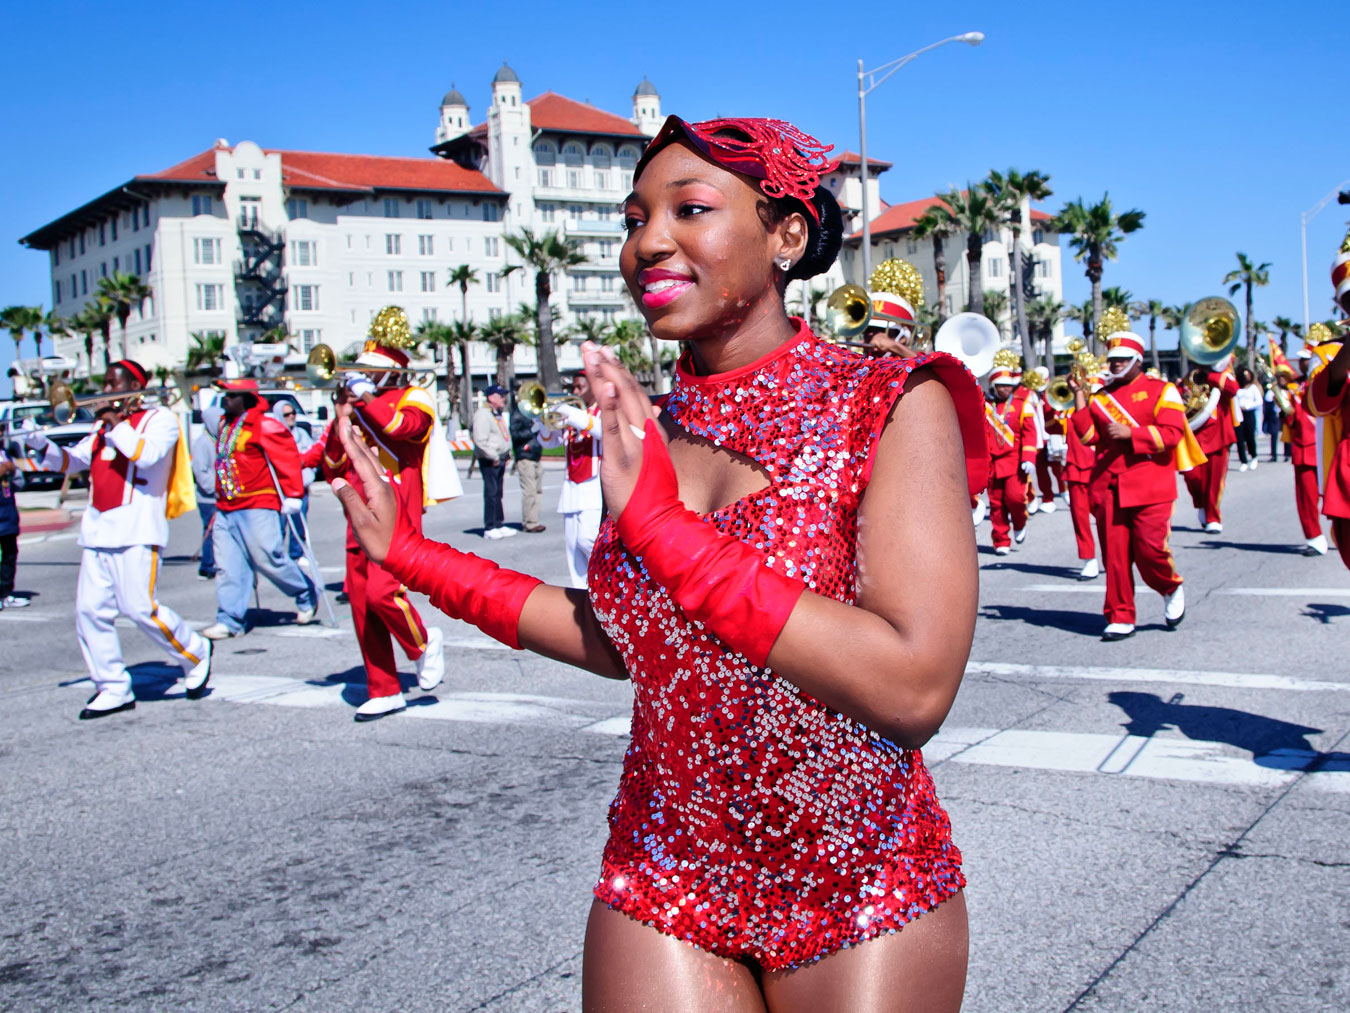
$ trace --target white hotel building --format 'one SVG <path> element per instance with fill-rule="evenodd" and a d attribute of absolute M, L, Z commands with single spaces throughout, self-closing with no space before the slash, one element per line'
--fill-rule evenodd
<path fill-rule="evenodd" d="M 461 292 L 447 285 L 449 270 L 467 263 L 480 279 L 468 289 L 468 317 L 480 323 L 534 302 L 533 272 L 504 273 L 518 259 L 502 238 L 522 227 L 557 231 L 574 240 L 589 261 L 553 280 L 559 327 L 590 316 L 610 320 L 638 315 L 617 271 L 622 227 L 618 204 L 631 187 L 633 166 L 662 121 L 659 94 L 645 78 L 633 92 L 630 119 L 548 92 L 526 101 L 516 72 L 504 64 L 494 76 L 486 119 L 474 125 L 465 97 L 453 87 L 440 104 L 432 158 L 400 158 L 264 149 L 247 140 L 231 146 L 223 140 L 169 169 L 139 175 L 25 236 L 21 242 L 50 256 L 52 306 L 63 318 L 75 315 L 93 295 L 99 277 L 117 270 L 139 274 L 155 292 L 128 321 L 126 353 L 151 367 L 182 368 L 194 333 L 224 335 L 228 345 L 258 341 L 271 327 L 284 326 L 304 352 L 320 341 L 344 352 L 363 340 L 372 314 L 389 303 L 403 305 L 412 321 L 460 319 Z M 874 261 L 904 255 L 924 273 L 930 299 L 936 297 L 930 245 L 906 235 L 927 200 L 887 208 L 879 199 L 877 178 L 890 164 L 870 160 L 869 207 L 883 209 L 873 225 Z M 1029 232 L 1023 238 L 1037 257 L 1037 285 L 1056 297 L 1061 293 L 1057 237 Z M 838 171 L 825 179 L 859 229 L 862 203 L 858 159 L 846 153 Z M 963 236 L 948 239 L 948 295 L 954 309 L 964 308 L 966 285 Z M 814 280 L 814 287 L 831 287 L 860 272 L 855 235 L 828 277 Z M 994 288 L 1006 266 L 1006 237 L 992 237 L 985 247 L 985 288 Z M 84 362 L 82 335 L 59 340 L 55 351 L 98 373 L 103 364 L 97 347 L 93 364 Z M 495 369 L 494 350 L 479 344 L 471 350 L 471 368 L 481 378 Z M 534 372 L 534 349 L 522 344 L 515 353 L 518 373 Z M 574 344 L 558 348 L 563 369 L 581 365 Z M 119 355 L 121 334 L 114 322 L 112 352 Z"/>

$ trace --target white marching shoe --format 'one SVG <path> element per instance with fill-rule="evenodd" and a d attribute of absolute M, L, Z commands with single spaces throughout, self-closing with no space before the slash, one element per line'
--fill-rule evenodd
<path fill-rule="evenodd" d="M 1002 556 L 1010 554 L 1011 550 L 1010 546 L 1003 545 L 1005 546 L 994 546 L 994 553 L 997 555 Z"/>
<path fill-rule="evenodd" d="M 1328 551 L 1329 546 L 1326 536 L 1323 534 L 1306 540 L 1305 548 L 1302 555 L 1309 556 L 1316 556 L 1325 555 Z"/>
<path fill-rule="evenodd" d="M 1184 617 L 1185 609 L 1184 585 L 1180 585 L 1173 593 L 1163 596 L 1164 604 L 1164 612 L 1166 625 L 1170 630 L 1180 624 Z"/>
<path fill-rule="evenodd" d="M 1085 560 L 1078 576 L 1078 580 L 1091 580 L 1097 578 L 1100 572 L 1099 564 L 1097 559 L 1095 557 Z"/>
<path fill-rule="evenodd" d="M 1249 471 L 1249 465 L 1246 463 L 1241 463 L 1239 470 L 1241 472 L 1245 472 Z"/>
<path fill-rule="evenodd" d="M 1048 514 L 1052 514 L 1057 510 L 1055 501 L 1053 499 L 1042 502 L 1039 509 L 1043 513 Z"/>
<path fill-rule="evenodd" d="M 201 699 L 205 694 L 211 671 L 213 648 L 212 641 L 204 638 L 205 650 L 204 654 L 198 663 L 185 671 L 184 676 L 186 697 L 191 700 Z"/>
<path fill-rule="evenodd" d="M 1027 512 L 1028 516 L 1034 515 L 1040 511 L 1042 507 L 1039 499 L 1033 498 L 1027 505 Z"/>
<path fill-rule="evenodd" d="M 438 628 L 429 628 L 426 647 L 416 663 L 418 685 L 424 691 L 435 689 L 442 681 L 444 675 L 445 663 L 442 631 Z"/>
<path fill-rule="evenodd" d="M 976 527 L 986 519 L 988 509 L 985 501 L 981 498 L 977 498 L 976 504 L 972 509 L 972 517 L 973 523 Z"/>
<path fill-rule="evenodd" d="M 129 691 L 123 694 L 112 690 L 101 690 L 88 700 L 86 705 L 79 715 L 79 720 L 88 720 L 106 716 L 124 711 L 134 710 L 135 706 L 134 694 Z"/>
<path fill-rule="evenodd" d="M 1013 529 L 1012 535 L 1014 543 L 1019 544 L 1019 545 L 1025 542 L 1026 536 L 1026 528 L 1024 527 L 1020 529 Z"/>
<path fill-rule="evenodd" d="M 1223 530 L 1223 525 L 1218 522 L 1209 522 L 1204 525 L 1204 531 L 1207 533 L 1221 533 Z"/>
<path fill-rule="evenodd" d="M 297 609 L 295 623 L 302 626 L 311 624 L 316 621 L 317 611 L 314 607 L 309 609 Z"/>
<path fill-rule="evenodd" d="M 1135 625 L 1128 623 L 1110 623 L 1106 627 L 1101 637 L 1102 641 L 1109 642 L 1117 641 L 1125 639 L 1134 635 L 1135 631 Z"/>
<path fill-rule="evenodd" d="M 234 631 L 221 622 L 216 622 L 200 630 L 201 635 L 209 640 L 219 640 L 231 638 L 241 635 L 242 631 Z"/>
<path fill-rule="evenodd" d="M 366 722 L 376 720 L 388 715 L 401 712 L 406 709 L 406 701 L 402 692 L 391 695 L 371 698 L 357 708 L 354 718 L 355 722 Z"/>

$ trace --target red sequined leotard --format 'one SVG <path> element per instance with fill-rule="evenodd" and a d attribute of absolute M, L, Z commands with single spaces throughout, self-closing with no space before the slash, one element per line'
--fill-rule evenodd
<path fill-rule="evenodd" d="M 631 734 L 596 896 L 626 915 L 719 955 L 754 961 L 768 971 L 796 966 L 902 926 L 964 887 L 960 855 L 919 751 L 902 749 L 866 727 L 824 706 L 766 668 L 755 668 L 683 612 L 625 548 L 606 518 L 590 559 L 589 588 L 594 611 L 623 658 L 636 692 Z M 960 366 L 947 356 L 872 360 L 818 340 L 802 325 L 797 338 L 760 361 L 731 373 L 697 378 L 683 359 L 665 409 L 684 429 L 757 462 L 768 474 L 770 486 L 705 516 L 718 530 L 762 549 L 767 565 L 803 580 L 814 593 L 852 604 L 855 599 L 857 512 L 885 420 L 912 369 L 931 361 L 942 379 L 975 388 Z"/>

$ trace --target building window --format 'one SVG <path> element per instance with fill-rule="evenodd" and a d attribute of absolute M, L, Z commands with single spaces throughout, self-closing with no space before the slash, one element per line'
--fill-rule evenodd
<path fill-rule="evenodd" d="M 295 294 L 293 308 L 302 311 L 317 311 L 319 307 L 319 291 L 317 285 L 297 285 L 294 290 Z"/>
<path fill-rule="evenodd" d="M 597 171 L 595 174 L 595 186 L 600 189 L 609 189 L 609 175 L 607 172 Z"/>
<path fill-rule="evenodd" d="M 583 274 L 574 274 L 572 277 L 572 290 L 576 292 L 585 292 L 587 288 L 587 277 Z"/>
<path fill-rule="evenodd" d="M 427 256 L 434 255 L 434 237 L 431 235 L 418 235 L 418 254 L 422 256 Z"/>
<path fill-rule="evenodd" d="M 301 351 L 308 353 L 318 344 L 322 343 L 322 334 L 320 329 L 301 329 L 300 334 L 302 346 Z"/>
<path fill-rule="evenodd" d="M 317 266 L 317 243 L 313 240 L 299 240 L 292 242 L 292 259 L 294 266 L 305 267 Z"/>
<path fill-rule="evenodd" d="M 388 279 L 388 290 L 391 292 L 401 292 L 403 289 L 403 271 L 387 271 Z"/>
<path fill-rule="evenodd" d="M 433 307 L 423 307 L 422 312 L 422 321 L 428 323 L 437 321 L 437 310 Z"/>
<path fill-rule="evenodd" d="M 107 277 L 107 261 L 100 262 L 100 277 Z"/>
<path fill-rule="evenodd" d="M 593 164 L 596 169 L 609 169 L 611 166 L 611 154 L 607 147 L 598 147 L 592 151 L 592 160 Z"/>
<path fill-rule="evenodd" d="M 221 262 L 221 246 L 219 238 L 193 238 L 193 249 L 194 263 L 200 265 L 213 265 Z"/>
<path fill-rule="evenodd" d="M 86 251 L 86 244 L 84 231 L 79 234 L 79 251 L 80 255 L 84 255 Z"/>
<path fill-rule="evenodd" d="M 212 215 L 212 197 L 208 196 L 193 196 L 191 200 L 192 202 L 192 212 L 193 216 L 206 215 Z"/>
<path fill-rule="evenodd" d="M 142 254 L 140 249 L 136 249 L 134 252 L 134 269 L 136 274 L 140 275 L 142 271 Z"/>
<path fill-rule="evenodd" d="M 73 259 L 76 255 L 76 239 L 72 236 L 68 241 L 68 255 Z"/>
<path fill-rule="evenodd" d="M 98 227 L 99 245 L 102 246 L 106 245 L 106 223 L 100 223 Z"/>
<path fill-rule="evenodd" d="M 490 203 L 484 205 L 482 209 L 482 220 L 488 222 L 495 222 L 499 220 L 499 209 L 496 204 Z"/>
<path fill-rule="evenodd" d="M 113 265 L 113 270 L 114 274 L 118 273 L 120 269 L 120 256 L 114 256 Z"/>
<path fill-rule="evenodd" d="M 1050 278 L 1050 263 L 1046 260 L 1037 260 L 1035 263 L 1035 276 L 1038 278 Z"/>
<path fill-rule="evenodd" d="M 544 187 L 550 187 L 553 185 L 552 178 L 552 169 L 541 168 L 538 172 L 539 180 L 539 186 Z"/>
<path fill-rule="evenodd" d="M 583 162 L 584 152 L 580 144 L 575 142 L 569 142 L 562 147 L 562 159 L 565 164 L 570 165 L 579 165 Z"/>
<path fill-rule="evenodd" d="M 148 204 L 143 206 L 142 211 L 142 223 L 147 229 L 150 225 L 150 208 Z"/>
<path fill-rule="evenodd" d="M 86 270 L 82 269 L 80 273 L 81 286 L 80 284 L 81 291 L 81 295 L 88 295 L 88 285 L 87 283 L 88 279 Z"/>
<path fill-rule="evenodd" d="M 130 218 L 133 232 L 138 232 L 140 228 L 140 214 L 139 209 L 133 209 Z"/>
<path fill-rule="evenodd" d="M 568 186 L 575 189 L 581 187 L 581 174 L 579 170 L 569 170 L 567 174 Z"/>
<path fill-rule="evenodd" d="M 151 271 L 152 267 L 152 261 L 151 257 L 152 251 L 152 244 L 148 244 L 144 247 L 145 255 L 145 270 L 147 273 Z"/>
<path fill-rule="evenodd" d="M 990 278 L 998 278 L 1002 276 L 1003 264 L 1001 259 L 995 258 L 991 258 L 986 261 L 987 265 L 987 273 Z"/>
<path fill-rule="evenodd" d="M 495 257 L 500 256 L 500 238 L 488 236 L 484 238 L 485 250 L 485 254 L 490 257 Z"/>
<path fill-rule="evenodd" d="M 223 305 L 223 286 L 219 284 L 196 284 L 196 306 L 199 311 L 213 311 L 220 310 Z"/>
<path fill-rule="evenodd" d="M 70 278 L 70 293 L 72 298 L 74 298 L 79 294 L 78 281 L 78 276 L 73 272 Z"/>
<path fill-rule="evenodd" d="M 308 202 L 304 199 L 291 199 L 286 202 L 287 215 L 291 219 L 301 219 L 308 218 Z"/>
<path fill-rule="evenodd" d="M 58 279 L 55 283 L 55 302 L 60 303 L 62 300 L 62 283 Z"/>
<path fill-rule="evenodd" d="M 629 146 L 625 146 L 619 150 L 617 158 L 620 167 L 630 170 L 634 168 L 638 159 L 638 151 L 635 147 Z"/>
<path fill-rule="evenodd" d="M 386 253 L 389 255 L 401 255 L 401 235 L 397 234 L 386 234 Z"/>
<path fill-rule="evenodd" d="M 398 198 L 384 198 L 383 203 L 384 217 L 391 218 L 396 218 L 400 217 L 400 208 Z"/>
<path fill-rule="evenodd" d="M 433 206 L 432 201 L 425 199 L 416 199 L 416 217 L 419 219 L 431 219 L 433 216 L 432 210 Z"/>
<path fill-rule="evenodd" d="M 496 321 L 502 318 L 502 309 L 495 307 L 493 307 L 488 310 L 489 321 Z"/>
<path fill-rule="evenodd" d="M 602 275 L 600 279 L 600 288 L 602 292 L 612 292 L 615 290 L 614 283 L 616 278 L 612 275 Z"/>
<path fill-rule="evenodd" d="M 117 217 L 113 216 L 110 220 L 111 236 L 112 241 L 116 242 L 118 238 L 118 226 Z"/>
<path fill-rule="evenodd" d="M 538 205 L 542 221 L 545 223 L 553 223 L 555 220 L 556 206 L 550 203 Z"/>
<path fill-rule="evenodd" d="M 259 220 L 260 198 L 252 197 L 242 197 L 240 201 L 240 226 L 244 228 L 257 228 Z"/>
<path fill-rule="evenodd" d="M 534 146 L 533 150 L 536 164 L 540 166 L 552 166 L 556 164 L 556 152 L 552 144 L 548 142 L 540 142 Z"/>
<path fill-rule="evenodd" d="M 487 272 L 484 278 L 486 290 L 490 293 L 500 293 L 502 286 L 502 274 L 495 272 Z"/>
<path fill-rule="evenodd" d="M 1040 229 L 1035 229 L 1032 233 L 1032 238 L 1033 244 L 1041 244 L 1043 241 L 1043 231 Z"/>
<path fill-rule="evenodd" d="M 420 286 L 422 292 L 431 292 L 435 291 L 435 272 L 431 271 L 424 271 L 420 273 Z"/>
<path fill-rule="evenodd" d="M 913 238 L 908 238 L 906 242 L 906 252 L 909 254 L 914 254 L 918 252 L 918 241 Z"/>

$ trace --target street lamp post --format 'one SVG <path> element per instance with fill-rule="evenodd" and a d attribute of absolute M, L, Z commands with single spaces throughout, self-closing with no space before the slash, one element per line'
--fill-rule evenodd
<path fill-rule="evenodd" d="M 1315 205 L 1310 209 L 1300 213 L 1301 229 L 1302 274 L 1304 319 L 1305 333 L 1310 324 L 1310 311 L 1308 282 L 1307 231 L 1308 223 L 1320 213 L 1330 201 L 1334 197 L 1345 188 L 1350 185 L 1350 180 L 1345 180 L 1325 196 Z"/>
<path fill-rule="evenodd" d="M 867 186 L 868 178 L 865 101 L 866 97 L 903 66 L 918 56 L 949 43 L 960 42 L 975 46 L 979 45 L 985 37 L 982 32 L 972 31 L 935 42 L 912 53 L 869 70 L 865 70 L 863 60 L 858 59 L 858 99 L 859 107 L 863 234 L 862 258 L 863 268 L 862 278 L 865 286 L 870 273 L 870 240 L 871 236 Z"/>

